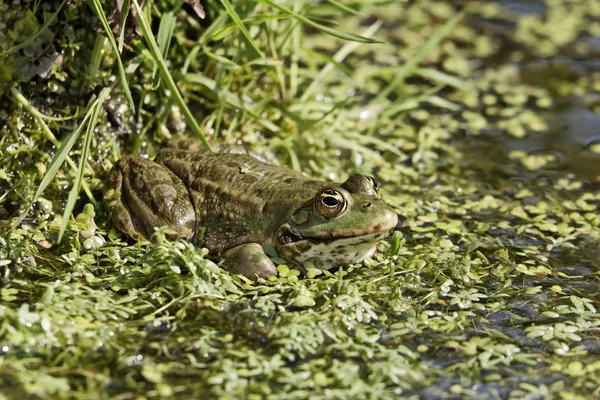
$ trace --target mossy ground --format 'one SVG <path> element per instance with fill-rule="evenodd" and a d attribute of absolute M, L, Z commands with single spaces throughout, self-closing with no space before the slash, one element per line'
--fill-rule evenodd
<path fill-rule="evenodd" d="M 91 7 L 85 2 L 0 1 L 0 347 L 0 398 L 138 398 L 144 397 L 305 398 L 542 398 L 585 399 L 600 396 L 600 212 L 600 149 L 598 145 L 600 74 L 595 69 L 600 31 L 600 5 L 587 1 L 506 2 L 376 1 L 335 2 L 289 1 L 285 7 L 313 22 L 313 26 L 266 1 L 233 3 L 248 32 L 247 38 L 225 10 L 228 1 L 203 1 L 206 18 L 201 20 L 188 4 L 165 0 L 145 3 L 159 41 L 171 38 L 167 66 L 203 132 L 217 142 L 241 142 L 281 163 L 315 176 L 339 181 L 356 171 L 377 176 L 386 199 L 402 216 L 398 230 L 371 261 L 304 277 L 282 265 L 277 279 L 252 283 L 230 275 L 205 258 L 206 252 L 186 242 L 168 242 L 160 230 L 151 244 L 130 242 L 110 228 L 102 202 L 102 181 L 119 154 L 139 153 L 151 156 L 170 138 L 190 133 L 181 111 L 160 75 L 134 18 L 125 25 L 122 58 L 134 104 L 129 103 L 118 78 L 117 60 Z M 11 225 L 32 200 L 58 148 L 80 124 L 90 104 L 101 93 L 110 93 L 89 133 L 77 141 L 63 164 L 22 223 L 12 230 Z M 58 242 L 63 210 L 79 169 L 85 182 L 62 240 Z M 379 45 L 346 41 L 323 32 L 322 25 L 383 41 Z M 120 19 L 110 4 L 103 10 L 114 28 Z"/>

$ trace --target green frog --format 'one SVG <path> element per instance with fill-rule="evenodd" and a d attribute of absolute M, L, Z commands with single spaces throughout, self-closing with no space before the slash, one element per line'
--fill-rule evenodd
<path fill-rule="evenodd" d="M 397 224 L 397 215 L 379 196 L 378 185 L 372 177 L 356 173 L 340 184 L 313 179 L 301 173 L 282 167 L 268 164 L 248 154 L 199 152 L 166 147 L 158 153 L 154 161 L 137 156 L 124 156 L 113 166 L 106 183 L 105 199 L 110 217 L 118 230 L 135 239 L 149 238 L 157 227 L 167 226 L 178 236 L 197 243 L 200 236 L 211 257 L 222 259 L 224 268 L 253 280 L 278 274 L 275 265 L 265 253 L 264 247 L 275 248 L 278 254 L 293 265 L 301 265 L 309 260 L 321 268 L 359 262 L 374 253 L 377 242 L 388 234 Z"/>

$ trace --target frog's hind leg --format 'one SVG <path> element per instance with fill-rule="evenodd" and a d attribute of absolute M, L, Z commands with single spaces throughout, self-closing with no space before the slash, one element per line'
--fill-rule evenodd
<path fill-rule="evenodd" d="M 192 238 L 195 228 L 195 213 L 185 184 L 175 175 L 163 166 L 152 161 L 137 157 L 125 156 L 116 163 L 110 172 L 105 185 L 105 200 L 110 217 L 117 229 L 135 239 L 142 238 L 149 238 L 157 227 L 166 226 L 175 231 L 178 237 Z"/>

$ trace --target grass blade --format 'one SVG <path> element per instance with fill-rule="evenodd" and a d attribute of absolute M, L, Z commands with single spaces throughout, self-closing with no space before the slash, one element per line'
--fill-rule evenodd
<path fill-rule="evenodd" d="M 229 1 L 230 0 L 219 0 L 224 7 L 234 22 L 238 27 L 248 42 L 255 51 L 260 58 L 264 58 L 264 56 L 256 43 L 251 37 L 243 22 Z"/>
<path fill-rule="evenodd" d="M 17 103 L 24 107 L 38 122 L 42 131 L 45 135 L 47 140 L 51 141 L 58 149 L 50 163 L 44 176 L 29 205 L 12 224 L 13 229 L 17 227 L 23 220 L 41 194 L 52 180 L 65 160 L 73 170 L 76 170 L 75 165 L 68 155 L 70 151 L 77 139 L 80 133 L 82 128 L 79 128 L 69 135 L 63 143 L 59 143 L 43 119 L 45 116 L 32 106 L 16 88 L 11 88 L 10 91 Z M 96 204 L 90 191 L 84 181 L 83 188 L 93 204 Z M 88 117 L 86 114 L 81 126 L 87 121 Z"/>
<path fill-rule="evenodd" d="M 316 59 L 320 59 L 328 63 L 333 64 L 336 68 L 342 72 L 348 77 L 352 77 L 352 70 L 341 62 L 339 62 L 335 59 L 327 54 L 322 52 L 318 50 L 306 49 L 302 49 L 307 55 Z M 355 43 L 357 42 L 352 42 Z"/>
<path fill-rule="evenodd" d="M 430 68 L 419 68 L 414 71 L 414 73 L 424 78 L 428 79 L 462 90 L 468 90 L 472 85 L 467 81 L 455 76 L 453 76 L 438 70 Z"/>
<path fill-rule="evenodd" d="M 393 102 L 385 108 L 380 117 L 383 119 L 388 118 L 392 118 L 395 114 L 419 107 L 420 103 L 428 100 L 432 96 L 439 91 L 446 85 L 442 84 L 439 84 L 434 87 L 428 89 L 418 96 L 404 97 L 400 97 Z"/>
<path fill-rule="evenodd" d="M 203 45 L 202 50 L 207 56 L 212 58 L 218 61 L 222 64 L 228 66 L 236 68 L 240 67 L 240 65 L 231 60 L 224 57 L 211 52 L 208 46 L 204 46 Z"/>
<path fill-rule="evenodd" d="M 332 61 L 326 64 L 321 70 L 317 76 L 309 85 L 302 95 L 301 102 L 305 102 L 320 85 L 321 82 L 324 78 L 332 73 L 336 67 L 340 68 L 343 60 L 360 46 L 361 42 L 351 42 L 346 44 L 332 57 Z M 369 27 L 367 29 L 364 33 L 367 37 L 376 33 L 382 25 L 382 21 L 377 21 Z"/>
<path fill-rule="evenodd" d="M 68 137 L 59 147 L 51 161 L 44 176 L 37 189 L 29 205 L 12 224 L 12 229 L 15 229 L 23 220 L 32 207 L 35 202 L 54 178 L 58 170 L 65 160 L 80 134 L 84 125 L 88 118 L 87 114 L 81 125 L 72 133 Z"/>
<path fill-rule="evenodd" d="M 376 44 L 377 43 L 383 43 L 385 42 L 373 39 L 334 29 L 318 23 L 302 15 L 297 13 L 290 9 L 274 2 L 271 0 L 259 0 L 285 13 L 312 27 L 332 36 L 340 38 L 345 40 L 362 43 Z"/>
<path fill-rule="evenodd" d="M 60 242 L 68 225 L 69 221 L 82 185 L 84 173 L 90 146 L 92 139 L 94 129 L 96 125 L 101 107 L 110 92 L 110 88 L 104 88 L 92 105 L 80 127 L 76 130 L 80 132 L 86 124 L 86 131 L 84 144 L 80 158 L 77 173 L 64 210 L 60 227 L 58 238 L 58 242 Z"/>
<path fill-rule="evenodd" d="M 288 145 L 284 146 L 284 148 L 287 152 L 290 158 L 290 163 L 293 170 L 301 172 L 301 165 L 298 157 L 296 153 L 292 147 Z"/>
<path fill-rule="evenodd" d="M 211 41 L 219 41 L 226 37 L 234 32 L 237 27 L 235 23 L 230 23 L 214 29 L 209 36 Z M 275 15 L 268 14 L 264 14 L 264 15 L 249 17 L 242 20 L 242 24 L 259 24 L 279 19 L 288 19 L 288 16 L 275 14 Z M 228 16 L 227 12 L 220 15 Z M 203 36 L 206 34 L 204 32 Z"/>
<path fill-rule="evenodd" d="M 130 4 L 130 0 L 124 0 L 122 4 L 121 11 L 120 9 L 121 15 L 120 25 L 121 29 L 119 35 L 119 40 L 118 47 L 119 53 L 122 53 L 123 49 L 125 31 L 125 27 L 127 19 L 131 5 Z"/>
<path fill-rule="evenodd" d="M 457 111 L 460 110 L 460 106 L 441 97 L 437 96 L 432 96 L 427 99 L 429 103 L 441 108 L 445 108 L 453 111 Z"/>
<path fill-rule="evenodd" d="M 438 45 L 441 41 L 449 35 L 464 16 L 464 12 L 460 12 L 449 20 L 434 33 L 424 46 L 420 49 L 418 53 L 409 60 L 406 63 L 394 78 L 392 82 L 381 91 L 374 100 L 374 102 L 378 102 L 385 98 L 397 88 L 404 80 L 408 76 L 415 70 L 418 66 Z"/>
<path fill-rule="evenodd" d="M 100 68 L 100 66 L 104 58 L 104 51 L 105 44 L 107 40 L 104 35 L 96 35 L 96 37 L 89 63 L 87 67 L 88 73 L 91 77 L 96 77 Z"/>
<path fill-rule="evenodd" d="M 182 79 L 187 82 L 199 84 L 204 86 L 211 91 L 215 97 L 222 97 L 225 102 L 232 108 L 241 110 L 255 118 L 257 122 L 273 132 L 279 132 L 279 127 L 267 119 L 261 117 L 257 112 L 252 109 L 245 103 L 241 100 L 234 93 L 223 88 L 219 88 L 218 84 L 213 80 L 197 73 L 188 73 L 183 76 Z"/>
<path fill-rule="evenodd" d="M 166 59 L 170 45 L 171 40 L 176 24 L 176 18 L 174 12 L 167 12 L 162 16 L 157 37 L 157 41 L 158 47 L 163 58 Z M 160 75 L 158 72 L 158 66 L 155 64 L 153 71 L 152 78 L 152 90 L 156 90 L 160 84 Z"/>
<path fill-rule="evenodd" d="M 123 91 L 129 103 L 131 110 L 134 110 L 135 108 L 124 67 L 121 59 L 119 50 L 113 34 L 103 10 L 100 0 L 87 0 L 88 4 L 96 14 L 102 25 L 108 38 L 114 53 L 119 73 L 119 77 Z"/>
<path fill-rule="evenodd" d="M 357 15 L 365 15 L 358 11 L 348 6 L 347 6 L 336 0 L 327 0 L 327 2 L 328 2 L 337 8 L 338 8 L 349 13 Z"/>
<path fill-rule="evenodd" d="M 388 151 L 398 156 L 402 161 L 408 158 L 405 153 L 400 150 L 395 146 L 382 140 L 375 136 L 371 136 L 352 132 L 347 132 L 347 137 L 363 144 L 371 144 L 379 149 L 384 151 Z"/>
<path fill-rule="evenodd" d="M 162 78 L 166 86 L 174 97 L 174 99 L 184 115 L 185 119 L 192 131 L 201 141 L 207 149 L 212 151 L 211 147 L 201 130 L 199 126 L 184 100 L 166 65 L 155 40 L 147 20 L 139 5 L 137 0 L 133 0 L 133 4 L 137 12 L 137 19 L 141 30 L 149 50 L 157 65 Z"/>

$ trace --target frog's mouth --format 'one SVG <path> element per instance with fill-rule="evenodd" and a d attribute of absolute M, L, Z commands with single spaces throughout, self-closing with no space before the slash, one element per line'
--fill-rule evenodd
<path fill-rule="evenodd" d="M 333 266 L 354 263 L 362 261 L 366 257 L 372 255 L 376 249 L 376 243 L 388 233 L 381 231 L 367 232 L 360 235 L 336 235 L 332 233 L 323 237 L 308 237 L 304 236 L 296 229 L 290 226 L 286 226 L 281 229 L 275 239 L 275 246 L 280 257 L 295 263 L 301 264 L 307 261 L 312 261 L 321 268 L 327 269 L 326 265 Z"/>
<path fill-rule="evenodd" d="M 282 245 L 286 245 L 299 242 L 308 239 L 301 235 L 299 231 L 294 227 L 290 226 L 286 226 L 281 229 L 277 239 L 278 244 Z"/>
<path fill-rule="evenodd" d="M 384 236 L 389 232 L 368 232 L 361 235 L 335 235 L 332 233 L 326 236 L 314 237 L 303 236 L 298 230 L 298 229 L 292 226 L 284 226 L 280 231 L 276 239 L 278 244 L 282 246 L 291 245 L 301 242 L 308 242 L 311 244 L 329 244 L 337 241 L 352 240 L 361 241 L 361 237 L 369 237 L 371 241 L 374 236 Z"/>

